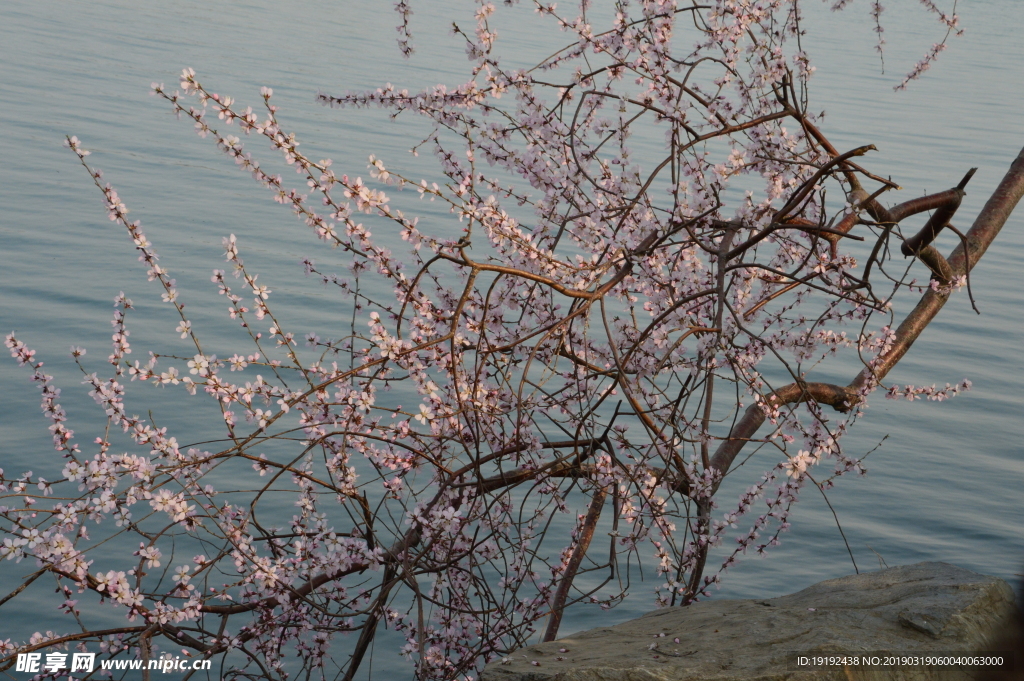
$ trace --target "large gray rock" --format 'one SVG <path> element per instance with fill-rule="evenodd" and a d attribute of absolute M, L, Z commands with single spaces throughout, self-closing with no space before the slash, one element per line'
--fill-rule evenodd
<path fill-rule="evenodd" d="M 765 600 L 707 600 L 685 608 L 666 608 L 615 626 L 594 629 L 551 642 L 527 647 L 487 666 L 480 681 L 783 681 L 818 681 L 968 679 L 978 672 L 950 667 L 841 666 L 823 667 L 798 666 L 797 656 L 876 653 L 939 654 L 983 651 L 1013 614 L 1013 591 L 1002 579 L 980 575 L 952 565 L 931 562 L 824 581 L 791 595 Z"/>

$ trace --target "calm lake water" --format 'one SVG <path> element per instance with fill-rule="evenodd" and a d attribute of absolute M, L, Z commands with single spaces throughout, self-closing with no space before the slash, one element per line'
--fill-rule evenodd
<path fill-rule="evenodd" d="M 92 439 L 96 412 L 67 353 L 70 344 L 85 346 L 96 371 L 108 351 L 112 297 L 123 290 L 140 306 L 130 324 L 137 353 L 168 345 L 172 328 L 124 233 L 107 221 L 100 196 L 62 141 L 65 134 L 78 135 L 143 226 L 194 308 L 193 323 L 229 332 L 208 272 L 222 266 L 220 237 L 237 233 L 247 263 L 255 263 L 299 329 L 330 314 L 332 298 L 302 277 L 300 257 L 324 257 L 307 229 L 154 97 L 147 96 L 151 81 L 176 84 L 181 67 L 194 67 L 204 85 L 256 107 L 260 85 L 274 88 L 283 121 L 317 158 L 333 158 L 339 171 L 365 175 L 366 155 L 374 153 L 420 177 L 436 177 L 430 157 L 411 158 L 406 151 L 425 128 L 416 120 L 387 121 L 380 111 L 327 110 L 313 102 L 318 88 L 331 93 L 392 83 L 407 88 L 460 81 L 466 64 L 462 48 L 447 32 L 453 19 L 470 24 L 471 3 L 425 0 L 414 4 L 415 57 L 405 62 L 397 52 L 391 2 L 153 2 L 4 0 L 0 22 L 0 326 L 36 348 L 65 392 L 62 400 L 83 443 Z M 1024 207 L 1020 207 L 971 278 L 982 315 L 973 313 L 964 294 L 954 298 L 889 378 L 898 384 L 942 384 L 971 378 L 974 390 L 947 403 L 893 402 L 878 398 L 845 443 L 848 452 L 864 452 L 889 437 L 867 461 L 868 477 L 843 480 L 829 495 L 861 570 L 936 559 L 1014 581 L 1024 562 Z M 807 1 L 808 50 L 817 65 L 811 104 L 828 112 L 825 128 L 839 148 L 877 144 L 870 166 L 905 187 L 890 202 L 953 186 L 970 166 L 980 167 L 959 215 L 966 227 L 1024 143 L 1024 11 L 1017 0 L 969 0 L 958 7 L 966 34 L 949 40 L 949 48 L 922 81 L 897 94 L 891 89 L 944 31 L 912 1 L 894 2 L 886 13 L 885 71 L 874 51 L 867 1 L 859 0 L 844 15 L 832 15 L 820 2 Z M 772 597 L 854 571 L 827 504 L 807 492 L 780 547 L 765 559 L 749 559 L 727 574 L 720 597 Z M 31 469 L 52 480 L 60 469 L 27 374 L 10 360 L 1 360 L 0 464 L 9 474 Z M 521 7 L 498 10 L 499 53 L 526 67 L 561 44 L 557 33 Z M 67 624 L 23 598 L 18 610 L 5 608 L 0 637 L 24 641 L 34 631 Z M 567 618 L 562 632 L 635 617 L 653 606 L 643 584 L 625 605 L 609 613 L 581 611 Z M 187 401 L 172 393 L 142 390 L 132 411 L 155 407 L 170 428 L 185 424 Z M 0 563 L 0 586 L 7 587 L 34 568 L 30 564 Z M 386 653 L 374 667 L 383 679 L 409 673 Z"/>

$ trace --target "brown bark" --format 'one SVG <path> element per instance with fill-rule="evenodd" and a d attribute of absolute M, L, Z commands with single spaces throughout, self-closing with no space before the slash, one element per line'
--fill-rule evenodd
<path fill-rule="evenodd" d="M 598 489 L 594 494 L 588 513 L 581 528 L 578 541 L 552 600 L 551 611 L 543 642 L 554 641 L 559 628 L 568 594 L 580 565 L 588 549 L 591 542 L 604 505 L 606 494 L 604 490 Z"/>
<path fill-rule="evenodd" d="M 987 251 L 1024 194 L 1024 150 L 1022 150 L 975 220 L 973 225 L 966 235 L 966 242 L 969 252 L 965 253 L 964 244 L 958 245 L 947 260 L 953 278 L 967 274 Z M 856 391 L 866 384 L 872 375 L 880 382 L 905 354 L 946 302 L 950 294 L 928 290 L 917 305 L 901 324 L 896 333 L 896 343 L 874 368 L 866 367 L 850 385 Z"/>
<path fill-rule="evenodd" d="M 946 227 L 959 207 L 965 192 L 957 188 L 955 188 L 943 193 L 946 197 L 944 203 L 936 209 L 925 225 L 918 233 L 904 242 L 901 248 L 901 252 L 905 256 L 913 255 L 925 248 L 935 240 L 942 229 Z"/>
<path fill-rule="evenodd" d="M 829 405 L 841 412 L 847 412 L 862 399 L 861 395 L 869 383 L 881 381 L 907 352 L 948 299 L 949 293 L 928 290 L 896 330 L 896 339 L 888 351 L 870 366 L 866 367 L 848 386 L 813 383 L 792 383 L 766 396 L 767 404 L 779 407 L 811 400 Z M 1024 194 L 1024 150 L 1022 150 L 978 216 L 966 236 L 965 242 L 956 247 L 946 262 L 931 257 L 942 274 L 951 280 L 966 274 L 974 267 L 990 246 Z M 710 464 L 724 475 L 743 447 L 756 433 L 767 417 L 759 404 L 751 404 L 718 448 Z M 908 215 L 944 205 L 949 199 L 950 193 L 963 191 L 959 187 L 939 194 L 906 202 L 886 212 L 895 223 Z"/>

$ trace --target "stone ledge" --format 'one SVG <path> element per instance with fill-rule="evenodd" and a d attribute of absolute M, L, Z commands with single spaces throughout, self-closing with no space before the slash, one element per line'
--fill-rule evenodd
<path fill-rule="evenodd" d="M 795 655 L 880 652 L 919 654 L 981 651 L 999 634 L 1014 612 L 1014 591 L 1001 579 L 985 576 L 945 563 L 929 562 L 824 581 L 794 594 L 766 600 L 707 600 L 685 608 L 664 608 L 623 624 L 584 631 L 552 642 L 529 646 L 510 655 L 506 664 L 496 660 L 485 668 L 480 681 L 822 681 L 970 679 L 969 673 L 953 668 L 868 668 L 798 669 Z"/>

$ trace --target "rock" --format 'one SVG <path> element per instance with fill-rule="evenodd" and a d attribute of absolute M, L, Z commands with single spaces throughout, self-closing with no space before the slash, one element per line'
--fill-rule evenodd
<path fill-rule="evenodd" d="M 552 642 L 529 646 L 487 666 L 480 681 L 783 681 L 817 681 L 969 679 L 978 671 L 948 666 L 850 666 L 814 667 L 797 665 L 798 656 L 832 655 L 899 654 L 910 655 L 972 653 L 984 650 L 1014 613 L 1014 593 L 1002 579 L 977 574 L 948 564 L 929 562 L 824 581 L 794 594 L 766 600 L 707 600 L 688 607 L 664 608 L 623 624 L 580 632 Z"/>

